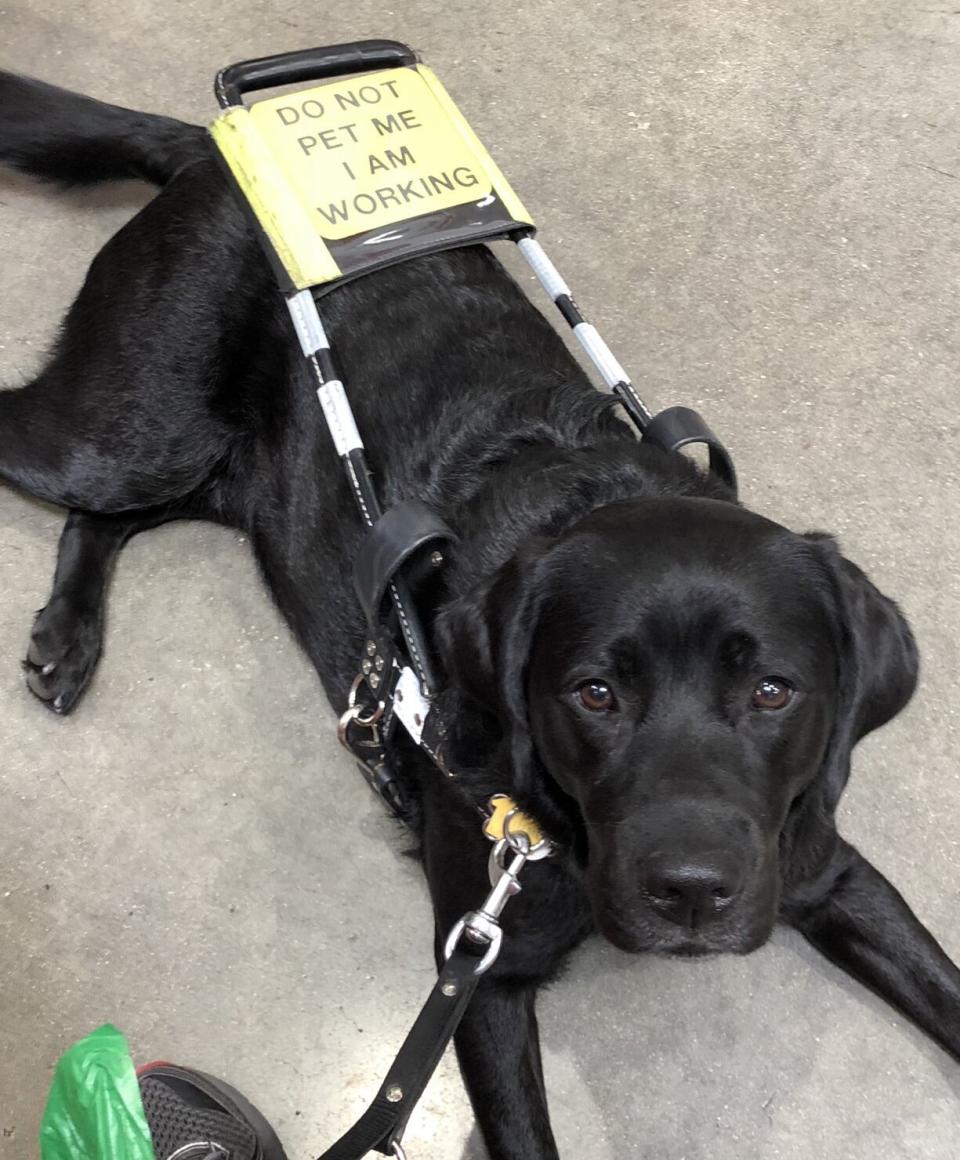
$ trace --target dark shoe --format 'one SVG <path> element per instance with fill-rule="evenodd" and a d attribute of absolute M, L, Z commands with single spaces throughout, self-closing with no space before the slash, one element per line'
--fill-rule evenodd
<path fill-rule="evenodd" d="M 286 1160 L 285 1153 L 274 1131 L 258 1111 L 239 1093 L 223 1081 L 199 1072 L 161 1061 L 145 1065 L 137 1071 L 142 1101 L 150 1129 L 157 1160 Z"/>

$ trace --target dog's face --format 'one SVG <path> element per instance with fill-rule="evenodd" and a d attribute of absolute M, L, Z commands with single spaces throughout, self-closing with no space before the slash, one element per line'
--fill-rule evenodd
<path fill-rule="evenodd" d="M 823 539 L 802 537 L 733 505 L 698 498 L 614 504 L 597 510 L 559 540 L 539 545 L 511 564 L 470 606 L 466 636 L 473 642 L 472 671 L 489 674 L 490 686 L 473 685 L 480 699 L 497 705 L 510 745 L 518 788 L 534 806 L 544 790 L 569 807 L 586 837 L 586 879 L 596 924 L 620 948 L 692 954 L 751 951 L 767 939 L 777 918 L 784 832 L 791 811 L 816 787 L 823 809 L 835 807 L 854 741 L 898 710 L 912 689 L 917 665 L 909 632 L 895 607 Z"/>
<path fill-rule="evenodd" d="M 532 643 L 528 681 L 528 714 L 537 752 L 548 773 L 580 808 L 589 841 L 588 884 L 599 930 L 623 949 L 687 952 L 752 950 L 768 937 L 777 913 L 779 837 L 791 803 L 812 781 L 821 766 L 833 725 L 839 663 L 837 635 L 821 561 L 811 546 L 777 526 L 730 505 L 680 501 L 604 508 L 583 522 L 554 558 L 547 595 Z"/>

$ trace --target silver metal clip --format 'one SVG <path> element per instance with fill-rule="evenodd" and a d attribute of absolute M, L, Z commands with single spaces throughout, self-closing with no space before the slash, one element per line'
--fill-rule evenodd
<path fill-rule="evenodd" d="M 508 899 L 520 892 L 521 888 L 517 878 L 527 860 L 527 853 L 515 851 L 512 860 L 502 870 L 480 909 L 466 913 L 452 928 L 445 944 L 445 961 L 450 958 L 462 936 L 479 945 L 486 944 L 487 948 L 474 970 L 474 974 L 481 975 L 491 967 L 500 953 L 503 935 L 499 920 Z"/>
<path fill-rule="evenodd" d="M 348 706 L 339 719 L 337 729 L 337 738 L 341 745 L 352 753 L 354 748 L 349 739 L 349 727 L 354 724 L 370 730 L 370 738 L 356 744 L 366 747 L 377 747 L 380 743 L 380 735 L 378 723 L 384 715 L 385 703 L 381 701 L 368 713 L 364 716 L 364 708 L 357 704 L 357 695 L 360 687 L 366 678 L 362 672 L 355 678 L 348 695 Z"/>

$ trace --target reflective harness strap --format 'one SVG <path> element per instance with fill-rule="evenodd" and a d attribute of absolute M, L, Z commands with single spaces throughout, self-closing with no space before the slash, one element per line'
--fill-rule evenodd
<path fill-rule="evenodd" d="M 575 301 L 569 287 L 540 244 L 531 235 L 517 239 L 517 247 L 566 321 L 608 388 L 616 395 L 645 443 L 655 445 L 668 452 L 676 452 L 692 444 L 703 444 L 708 448 L 710 471 L 736 494 L 737 482 L 733 460 L 724 446 L 697 412 L 685 407 L 668 408 L 654 416 L 644 404 L 627 374 L 595 327 L 586 321 Z"/>
<path fill-rule="evenodd" d="M 337 453 L 340 457 L 353 495 L 365 525 L 371 529 L 383 514 L 367 466 L 364 447 L 342 381 L 339 376 L 327 336 L 310 289 L 305 289 L 287 297 L 286 301 L 302 351 L 315 377 L 318 398 Z M 401 576 L 395 574 L 386 585 L 409 656 L 427 696 L 435 689 L 435 678 L 422 629 L 415 615 L 408 587 Z"/>
<path fill-rule="evenodd" d="M 530 235 L 517 240 L 517 247 L 566 321 L 608 388 L 616 394 L 630 417 L 642 434 L 654 417 L 641 399 L 627 374 L 595 327 L 586 321 L 575 301 L 569 287 L 540 244 Z"/>

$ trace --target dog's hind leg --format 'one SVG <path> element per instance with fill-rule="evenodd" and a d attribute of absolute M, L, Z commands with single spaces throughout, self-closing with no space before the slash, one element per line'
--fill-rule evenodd
<path fill-rule="evenodd" d="M 159 507 L 196 492 L 221 469 L 238 442 L 249 432 L 250 415 L 258 409 L 250 394 L 283 377 L 289 346 L 277 295 L 260 302 L 269 276 L 214 166 L 202 163 L 188 168 L 113 237 L 93 260 L 81 289 L 69 311 L 50 360 L 35 379 L 19 389 L 0 390 L 0 478 L 50 503 L 105 514 Z"/>
<path fill-rule="evenodd" d="M 89 682 L 101 652 L 106 592 L 113 566 L 122 546 L 136 533 L 191 513 L 174 509 L 155 509 L 114 515 L 102 515 L 76 510 L 69 514 L 60 539 L 57 563 L 51 596 L 35 620 L 24 666 L 29 688 L 54 712 L 64 714 L 71 711 Z"/>
<path fill-rule="evenodd" d="M 67 465 L 83 434 L 75 429 L 75 415 L 65 407 L 60 406 L 42 376 L 21 388 L 0 390 L 0 478 L 28 493 L 48 502 L 67 507 L 77 503 L 66 494 Z"/>
<path fill-rule="evenodd" d="M 133 512 L 174 504 L 204 485 L 229 456 L 230 435 L 205 412 L 202 401 L 172 397 L 165 407 L 160 383 L 151 392 L 126 390 L 112 375 L 86 371 L 74 373 L 57 358 L 36 380 L 19 389 L 0 389 L 0 479 L 55 505 L 102 514 Z"/>

